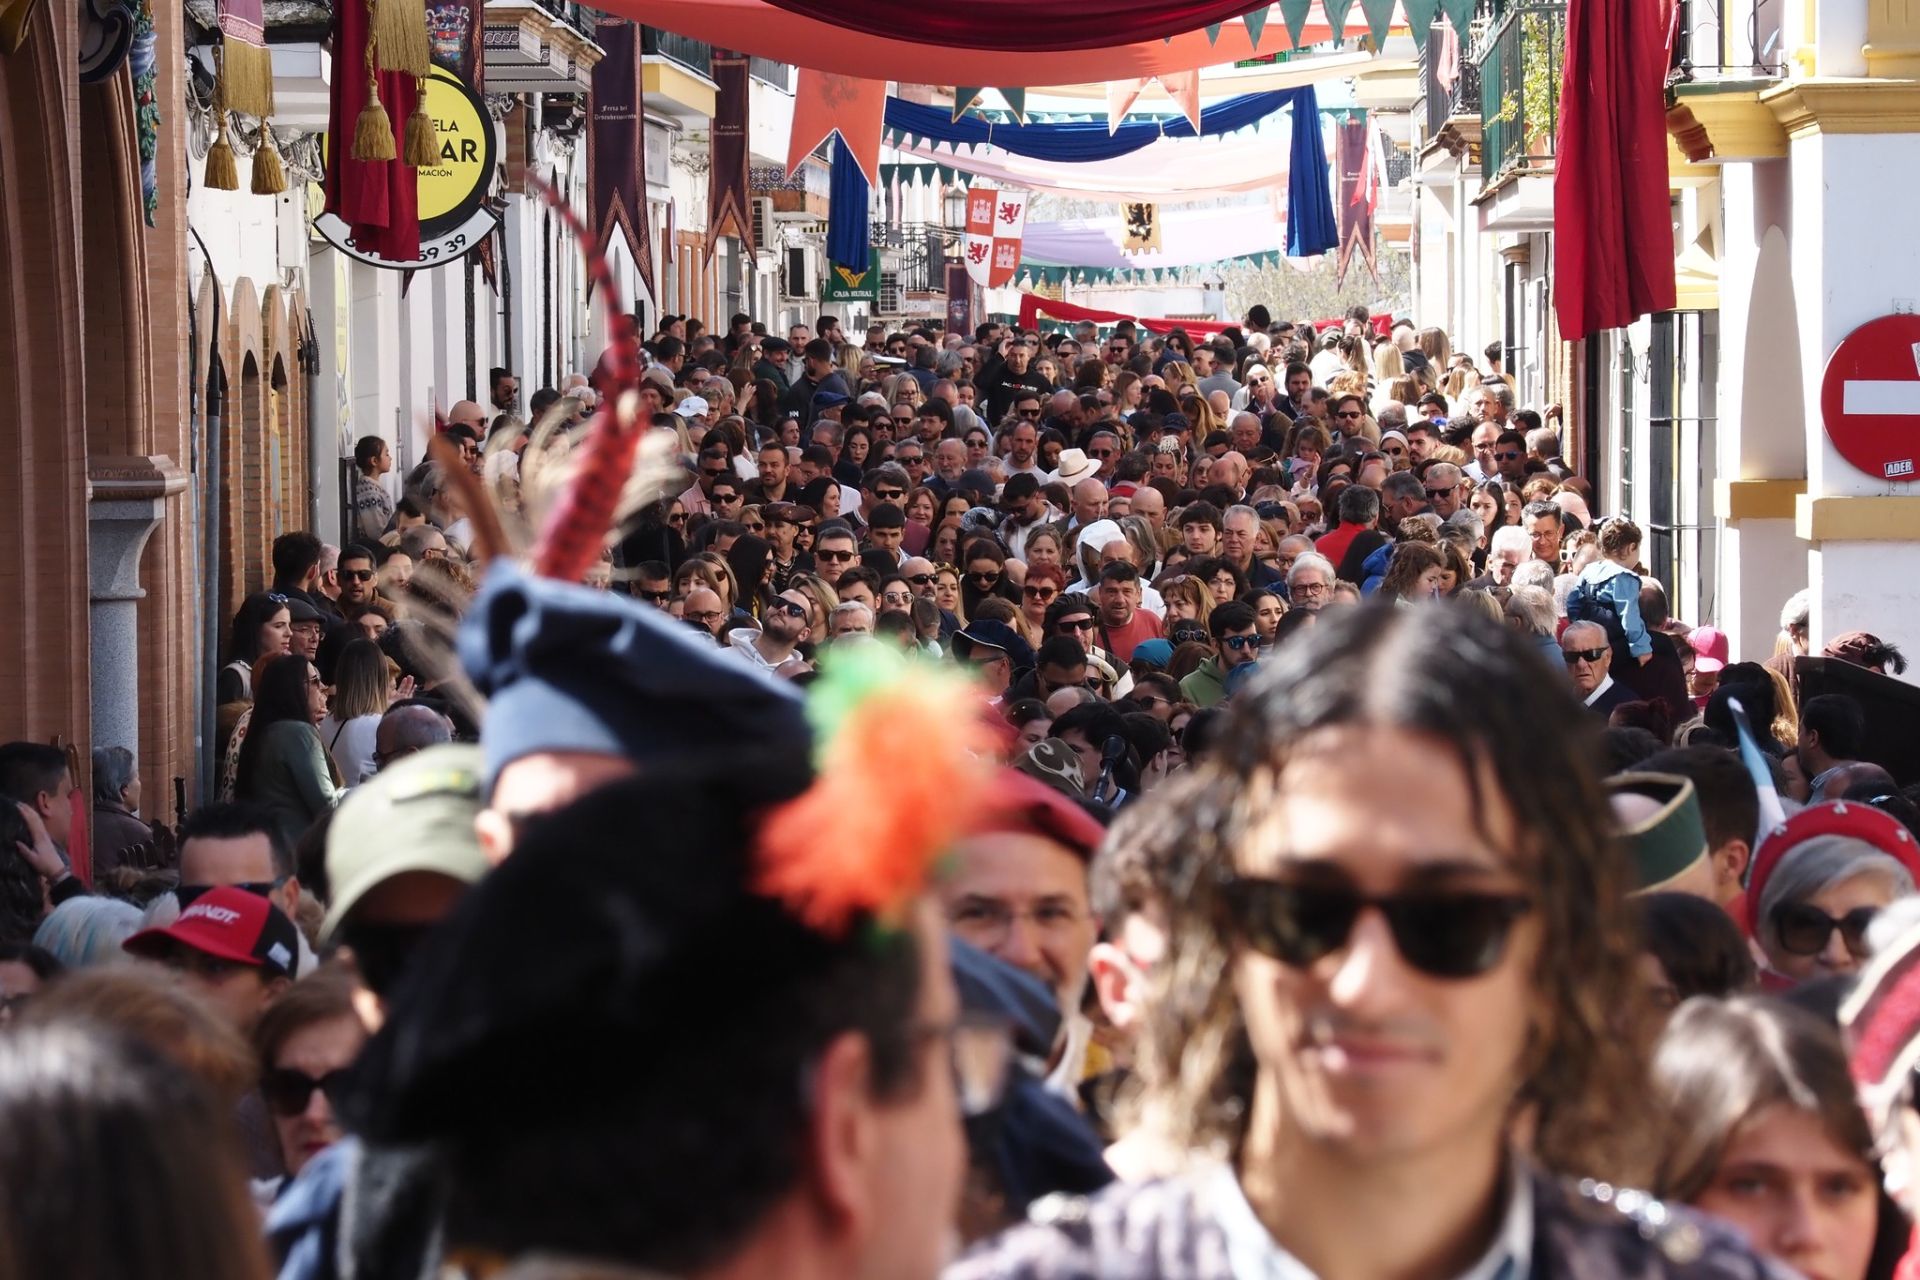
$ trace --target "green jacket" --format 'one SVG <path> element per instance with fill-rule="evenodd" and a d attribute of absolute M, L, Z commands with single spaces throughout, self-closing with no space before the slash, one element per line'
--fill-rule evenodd
<path fill-rule="evenodd" d="M 257 747 L 258 755 L 241 790 L 241 799 L 262 805 L 272 811 L 288 848 L 292 847 L 317 817 L 338 803 L 345 790 L 338 787 L 317 730 L 312 725 L 294 721 L 282 721 L 269 726 Z"/>
<path fill-rule="evenodd" d="M 1226 695 L 1224 676 L 1217 657 L 1207 659 L 1180 682 L 1180 689 L 1185 699 L 1202 708 L 1214 706 L 1223 701 Z"/>

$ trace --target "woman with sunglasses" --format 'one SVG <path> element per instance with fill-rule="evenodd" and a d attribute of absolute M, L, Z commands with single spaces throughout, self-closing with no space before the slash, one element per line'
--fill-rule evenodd
<path fill-rule="evenodd" d="M 998 597 L 1018 607 L 1021 602 L 1021 594 L 1018 586 L 1010 582 L 1006 570 L 1006 554 L 997 541 L 983 536 L 966 541 L 961 567 L 965 575 L 962 582 L 962 600 L 968 617 L 977 616 L 979 603 L 990 597 Z"/>
<path fill-rule="evenodd" d="M 331 964 L 296 982 L 260 1016 L 252 1037 L 261 1067 L 259 1091 L 271 1118 L 287 1177 L 254 1189 L 275 1198 L 312 1159 L 343 1137 L 330 1100 L 369 1037 L 352 1004 L 353 984 L 343 967 Z"/>
<path fill-rule="evenodd" d="M 1652 1059 L 1654 1097 L 1667 1119 L 1650 1190 L 1671 1202 L 1687 1204 L 1738 1226 L 1750 1242 L 1805 1276 L 1819 1280 L 1865 1280 L 1874 1273 L 1876 1246 L 1887 1236 L 1885 1257 L 1897 1258 L 1904 1235 L 1891 1202 L 1884 1201 L 1873 1136 L 1860 1107 L 1840 1036 L 1831 1023 L 1783 1001 L 1744 996 L 1725 1000 L 1702 997 L 1684 1003 L 1667 1024 Z"/>
<path fill-rule="evenodd" d="M 336 805 L 345 792 L 317 728 L 327 714 L 327 692 L 314 665 L 298 653 L 277 657 L 259 677 L 249 724 L 238 757 L 235 779 L 235 799 L 261 805 L 273 814 L 286 848 L 292 848 L 313 821 Z"/>
<path fill-rule="evenodd" d="M 1110 1275 L 1169 1280 L 1232 1275 L 1410 1276 L 1759 1277 L 1766 1269 L 1727 1232 L 1612 1194 L 1647 1151 L 1644 1067 L 1620 1020 L 1635 998 L 1626 859 L 1609 838 L 1606 803 L 1594 769 L 1600 728 L 1509 630 L 1450 606 L 1347 609 L 1281 646 L 1222 710 L 1190 767 L 1199 774 L 1164 836 L 1186 891 L 1167 899 L 1166 940 L 1136 1059 L 1151 1136 L 1177 1151 L 1220 1153 L 1168 1179 L 1121 1184 L 996 1242 L 948 1272 L 948 1280 Z"/>
<path fill-rule="evenodd" d="M 1044 636 L 1044 623 L 1047 610 L 1065 589 L 1064 575 L 1057 566 L 1036 567 L 1029 565 L 1021 589 L 1021 609 L 1029 642 L 1037 647 L 1039 638 Z"/>
<path fill-rule="evenodd" d="M 1818 978 L 1856 973 L 1867 957 L 1866 930 L 1880 910 L 1895 899 L 1913 894 L 1920 875 L 1920 858 L 1913 836 L 1894 818 L 1866 804 L 1831 802 L 1804 808 L 1768 834 L 1755 853 L 1746 897 L 1747 925 L 1763 956 L 1762 989 L 1783 990 Z"/>

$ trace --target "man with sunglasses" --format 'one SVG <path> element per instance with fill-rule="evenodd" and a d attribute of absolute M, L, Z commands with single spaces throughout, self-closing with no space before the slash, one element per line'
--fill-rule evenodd
<path fill-rule="evenodd" d="M 840 522 L 835 522 L 822 529 L 818 534 L 814 551 L 815 573 L 830 586 L 837 585 L 842 574 L 854 565 L 858 558 L 857 541 L 849 526 Z"/>
<path fill-rule="evenodd" d="M 1633 879 L 1591 767 L 1600 735 L 1527 654 L 1527 641 L 1483 617 L 1432 607 L 1349 611 L 1288 641 L 1301 647 L 1237 695 L 1193 783 L 1164 800 L 1168 840 L 1179 844 L 1183 891 L 1167 898 L 1165 969 L 1180 976 L 1181 1017 L 1149 1016 L 1138 1054 L 1145 1106 L 1173 1150 L 1229 1153 L 1164 1180 L 1119 1185 L 995 1241 L 950 1271 L 947 1280 L 1059 1280 L 1071 1276 L 1212 1280 L 1228 1277 L 1587 1277 L 1591 1280 L 1755 1280 L 1777 1274 L 1728 1229 L 1615 1187 L 1642 1145 L 1646 1067 L 1616 1020 L 1636 1002 L 1635 942 L 1625 899 Z M 1462 717 L 1460 706 L 1502 709 Z"/>
<path fill-rule="evenodd" d="M 979 392 L 985 395 L 988 422 L 999 423 L 1014 409 L 1017 401 L 1031 396 L 1036 409 L 1056 388 L 1030 366 L 1038 343 L 1029 337 L 1015 336 L 1005 340 L 1000 352 L 981 369 L 973 379 Z"/>
<path fill-rule="evenodd" d="M 807 596 L 795 589 L 788 589 L 776 596 L 763 611 L 760 628 L 740 627 L 727 633 L 727 652 L 751 665 L 771 673 L 789 675 L 808 669 L 797 647 L 809 638 L 812 605 Z"/>
<path fill-rule="evenodd" d="M 1450 518 L 1460 509 L 1464 479 L 1459 468 L 1451 463 L 1440 462 L 1428 467 L 1421 477 L 1427 501 L 1434 514 L 1445 520 Z"/>
<path fill-rule="evenodd" d="M 1527 480 L 1527 451 L 1524 433 L 1509 428 L 1500 431 L 1496 436 L 1492 457 L 1496 471 L 1496 477 L 1512 487 L 1517 487 Z"/>
<path fill-rule="evenodd" d="M 1179 682 L 1182 696 L 1197 707 L 1211 707 L 1226 699 L 1228 673 L 1236 668 L 1256 661 L 1259 655 L 1259 638 L 1256 615 L 1252 607 L 1243 601 L 1226 601 L 1216 606 L 1208 619 L 1207 628 L 1215 652 Z"/>
<path fill-rule="evenodd" d="M 160 962 L 177 973 L 238 1031 L 249 1032 L 267 1008 L 287 990 L 295 976 L 301 942 L 291 919 L 265 897 L 242 886 L 222 885 L 206 889 L 190 901 L 171 924 L 136 932 L 121 945 L 129 954 Z"/>
<path fill-rule="evenodd" d="M 1614 680 L 1609 673 L 1612 653 L 1606 630 L 1596 622 L 1573 622 L 1561 632 L 1559 641 L 1568 674 L 1584 703 L 1604 720 L 1617 705 L 1638 700 L 1639 696 Z"/>

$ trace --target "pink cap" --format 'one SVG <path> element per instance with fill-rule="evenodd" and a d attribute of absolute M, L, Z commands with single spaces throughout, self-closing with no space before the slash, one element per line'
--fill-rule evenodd
<path fill-rule="evenodd" d="M 1729 663 L 1729 643 L 1724 633 L 1714 627 L 1698 627 L 1691 630 L 1686 637 L 1695 654 L 1695 669 L 1704 672 L 1719 672 Z"/>

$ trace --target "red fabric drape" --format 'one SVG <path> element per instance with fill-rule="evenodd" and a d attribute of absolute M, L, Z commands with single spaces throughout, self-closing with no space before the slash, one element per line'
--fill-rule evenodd
<path fill-rule="evenodd" d="M 1085 320 L 1108 325 L 1123 320 L 1131 320 L 1150 331 L 1164 334 L 1178 328 L 1195 338 L 1210 338 L 1228 326 L 1228 322 L 1215 321 L 1142 317 L 1084 307 L 1027 293 L 1023 295 L 1018 323 L 1024 330 L 1036 327 L 1038 316 L 1043 313 L 1057 320 L 1076 322 Z"/>
<path fill-rule="evenodd" d="M 417 171 L 402 161 L 366 162 L 351 159 L 350 151 L 356 123 L 368 94 L 364 59 L 369 26 L 368 6 L 360 0 L 339 0 L 334 6 L 333 80 L 330 105 L 325 208 L 349 224 L 356 245 L 390 261 L 412 261 L 420 259 Z M 396 132 L 396 154 L 403 152 L 405 121 L 415 110 L 417 89 L 413 78 L 402 73 L 379 72 L 379 95 Z"/>
<path fill-rule="evenodd" d="M 1027 0 L 972 0 L 964 5 L 901 6 L 892 0 L 769 0 L 775 7 L 858 32 L 884 32 L 890 37 L 924 44 L 1033 53 L 1103 48 L 1184 34 L 1240 16 L 1250 7 L 1246 0 L 1097 0 L 1089 6 L 1035 6 Z"/>
<path fill-rule="evenodd" d="M 1570 0 L 1554 181 L 1554 303 L 1562 338 L 1573 341 L 1601 329 L 1623 326 L 1642 314 L 1673 308 L 1676 296 L 1663 90 L 1670 5 L 1663 0 Z"/>

